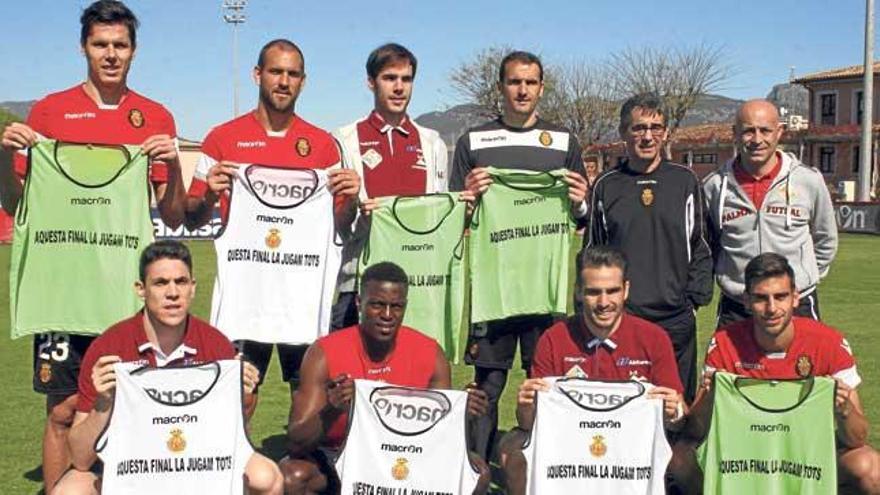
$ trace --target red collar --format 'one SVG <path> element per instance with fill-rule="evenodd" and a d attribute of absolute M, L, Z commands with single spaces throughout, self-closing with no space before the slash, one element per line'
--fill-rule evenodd
<path fill-rule="evenodd" d="M 406 136 L 410 135 L 410 130 L 409 128 L 411 125 L 407 116 L 404 116 L 399 126 L 395 127 L 387 123 L 384 119 L 377 111 L 373 110 L 367 118 L 368 123 L 376 129 L 380 134 L 385 134 L 393 130 L 395 130 Z"/>

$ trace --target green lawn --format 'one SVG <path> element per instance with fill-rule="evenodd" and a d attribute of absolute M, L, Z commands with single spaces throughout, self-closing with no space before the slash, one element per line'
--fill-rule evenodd
<path fill-rule="evenodd" d="M 821 305 L 824 320 L 845 332 L 855 352 L 864 384 L 859 388 L 865 409 L 872 420 L 871 442 L 876 446 L 880 443 L 880 361 L 880 335 L 875 318 L 880 319 L 880 298 L 875 299 L 874 291 L 880 288 L 880 237 L 843 235 L 838 257 L 827 280 L 821 287 Z M 0 376 L 7 376 L 3 403 L 0 407 L 0 443 L 5 454 L 0 457 L 0 478 L 4 486 L 0 491 L 5 494 L 35 494 L 40 488 L 40 455 L 45 401 L 31 389 L 31 340 L 0 338 Z M 273 363 L 261 393 L 261 401 L 252 424 L 252 437 L 256 445 L 261 446 L 270 456 L 278 457 L 283 447 L 283 438 L 289 403 L 288 387 L 281 382 L 277 363 Z M 214 251 L 209 242 L 195 242 L 191 244 L 196 262 L 195 275 L 201 281 L 193 313 L 207 319 L 214 272 Z M 513 409 L 516 388 L 524 375 L 520 370 L 512 374 L 502 402 L 500 428 L 507 429 L 514 424 Z M 714 321 L 714 304 L 698 314 L 700 349 L 704 348 Z M 0 291 L 0 327 L 8 329 L 8 283 L 1 283 Z M 473 378 L 471 368 L 456 365 L 453 370 L 455 384 L 462 386 Z M 0 245 L 0 272 L 8 273 L 10 247 Z"/>

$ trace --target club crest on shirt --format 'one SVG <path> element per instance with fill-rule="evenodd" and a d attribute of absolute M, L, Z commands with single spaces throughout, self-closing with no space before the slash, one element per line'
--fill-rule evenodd
<path fill-rule="evenodd" d="M 642 190 L 641 197 L 641 201 L 644 206 L 648 207 L 652 205 L 654 201 L 654 195 L 652 189 L 647 187 Z"/>
<path fill-rule="evenodd" d="M 396 480 L 401 481 L 407 479 L 409 474 L 409 467 L 407 466 L 408 460 L 405 458 L 397 458 L 395 464 L 391 470 L 392 477 Z"/>
<path fill-rule="evenodd" d="M 372 148 L 363 153 L 362 158 L 363 164 L 372 170 L 381 163 L 383 159 L 380 153 L 375 150 Z"/>
<path fill-rule="evenodd" d="M 584 371 L 579 365 L 573 365 L 565 374 L 564 376 L 567 377 L 588 378 L 588 375 Z"/>
<path fill-rule="evenodd" d="M 543 146 L 548 147 L 552 145 L 553 141 L 551 134 L 547 131 L 542 131 L 539 135 L 539 141 Z"/>
<path fill-rule="evenodd" d="M 170 436 L 166 443 L 167 448 L 174 453 L 179 453 L 185 450 L 187 444 L 181 429 L 175 428 L 170 431 Z"/>
<path fill-rule="evenodd" d="M 798 357 L 796 363 L 796 371 L 798 376 L 803 378 L 811 376 L 813 368 L 813 364 L 809 356 L 803 354 Z"/>
<path fill-rule="evenodd" d="M 39 373 L 39 378 L 42 383 L 48 383 L 52 377 L 52 373 L 51 364 L 47 362 L 43 362 L 40 366 Z"/>
<path fill-rule="evenodd" d="M 301 137 L 297 139 L 295 146 L 297 153 L 300 157 L 304 157 L 308 156 L 311 152 L 311 147 L 308 139 L 304 137 Z"/>
<path fill-rule="evenodd" d="M 592 442 L 589 447 L 589 451 L 593 457 L 602 457 L 606 454 L 607 450 L 607 446 L 604 441 L 604 437 L 601 435 L 596 435 L 592 437 Z"/>
<path fill-rule="evenodd" d="M 138 109 L 131 109 L 128 114 L 128 119 L 131 125 L 136 128 L 140 128 L 144 126 L 145 122 L 145 118 L 142 112 Z"/>
<path fill-rule="evenodd" d="M 265 238 L 265 243 L 268 248 L 273 249 L 277 249 L 280 245 L 282 240 L 280 234 L 280 229 L 271 228 Z"/>

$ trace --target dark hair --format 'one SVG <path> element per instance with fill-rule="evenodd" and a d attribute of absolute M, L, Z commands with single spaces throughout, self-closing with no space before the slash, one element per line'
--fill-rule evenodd
<path fill-rule="evenodd" d="M 745 289 L 746 293 L 751 294 L 751 289 L 760 282 L 769 278 L 779 277 L 787 275 L 790 281 L 791 287 L 795 288 L 795 276 L 792 268 L 785 257 L 776 253 L 768 252 L 759 255 L 750 260 L 745 268 Z"/>
<path fill-rule="evenodd" d="M 664 125 L 666 121 L 666 114 L 663 106 L 663 102 L 658 94 L 651 92 L 647 92 L 634 95 L 625 101 L 620 110 L 620 130 L 628 129 L 632 124 L 632 111 L 637 108 L 650 111 L 663 117 Z"/>
<path fill-rule="evenodd" d="M 286 51 L 294 51 L 298 53 L 303 63 L 303 70 L 305 67 L 305 61 L 303 53 L 299 47 L 293 42 L 287 39 L 279 38 L 270 41 L 263 46 L 259 52 L 258 59 L 256 66 L 260 68 L 264 67 L 266 54 L 269 49 L 276 47 Z"/>
<path fill-rule="evenodd" d="M 574 301 L 575 312 L 580 313 L 583 307 L 583 302 L 582 298 L 584 289 L 584 282 L 581 274 L 584 269 L 588 268 L 611 267 L 619 268 L 622 272 L 624 281 L 628 280 L 627 273 L 628 263 L 624 254 L 620 251 L 614 248 L 607 246 L 593 246 L 581 250 L 578 254 L 576 260 L 576 271 Z"/>
<path fill-rule="evenodd" d="M 408 62 L 412 67 L 412 74 L 414 79 L 416 74 L 417 64 L 417 60 L 413 53 L 403 46 L 396 43 L 387 43 L 373 50 L 368 57 L 366 64 L 366 71 L 370 79 L 375 79 L 383 68 L 391 64 L 399 62 Z"/>
<path fill-rule="evenodd" d="M 396 264 L 391 262 L 381 262 L 367 268 L 361 276 L 360 283 L 360 290 L 362 294 L 367 283 L 371 281 L 382 282 L 389 282 L 402 284 L 404 288 L 408 288 L 408 277 L 404 270 Z"/>
<path fill-rule="evenodd" d="M 122 24 L 126 26 L 128 30 L 132 48 L 136 47 L 136 31 L 139 25 L 139 22 L 131 10 L 122 2 L 115 0 L 98 0 L 86 8 L 83 12 L 80 18 L 81 28 L 81 45 L 85 46 L 88 37 L 91 32 L 92 26 L 96 24 Z"/>
<path fill-rule="evenodd" d="M 161 259 L 182 260 L 192 275 L 192 257 L 190 251 L 185 245 L 178 241 L 170 240 L 160 240 L 152 243 L 145 248 L 141 254 L 139 264 L 139 281 L 145 282 L 147 266 Z"/>
<path fill-rule="evenodd" d="M 511 62 L 518 62 L 528 65 L 535 64 L 539 67 L 539 77 L 540 81 L 543 81 L 544 72 L 542 63 L 539 57 L 532 53 L 524 51 L 514 51 L 507 54 L 502 60 L 499 67 L 499 80 L 502 84 L 505 80 L 506 72 L 506 66 Z"/>

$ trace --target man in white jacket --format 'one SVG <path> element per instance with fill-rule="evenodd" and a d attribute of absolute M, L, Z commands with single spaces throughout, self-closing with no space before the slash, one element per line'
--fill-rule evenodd
<path fill-rule="evenodd" d="M 777 149 L 783 130 L 776 107 L 766 100 L 751 100 L 743 104 L 738 112 L 734 129 L 739 154 L 703 180 L 709 220 L 708 232 L 713 252 L 715 278 L 722 292 L 718 310 L 718 327 L 750 316 L 743 304 L 744 283 L 743 272 L 749 260 L 764 252 L 774 252 L 786 257 L 794 270 L 796 288 L 800 295 L 800 305 L 795 311 L 795 315 L 819 319 L 817 284 L 827 273 L 837 250 L 838 241 L 836 221 L 830 196 L 821 173 L 802 163 L 795 156 Z"/>
<path fill-rule="evenodd" d="M 368 235 L 367 217 L 376 204 L 373 198 L 396 195 L 417 195 L 447 191 L 447 148 L 436 131 L 419 126 L 406 113 L 411 97 L 417 66 L 417 59 L 407 48 L 395 43 L 388 43 L 377 48 L 370 53 L 366 63 L 367 85 L 374 95 L 374 108 L 367 117 L 336 130 L 333 134 L 341 144 L 345 166 L 354 169 L 362 179 L 362 185 L 359 195 L 361 205 L 360 212 L 351 231 L 343 231 L 343 262 L 338 281 L 339 298 L 333 309 L 332 326 L 336 330 L 357 323 L 357 311 L 355 305 L 355 278 L 358 258 Z"/>

